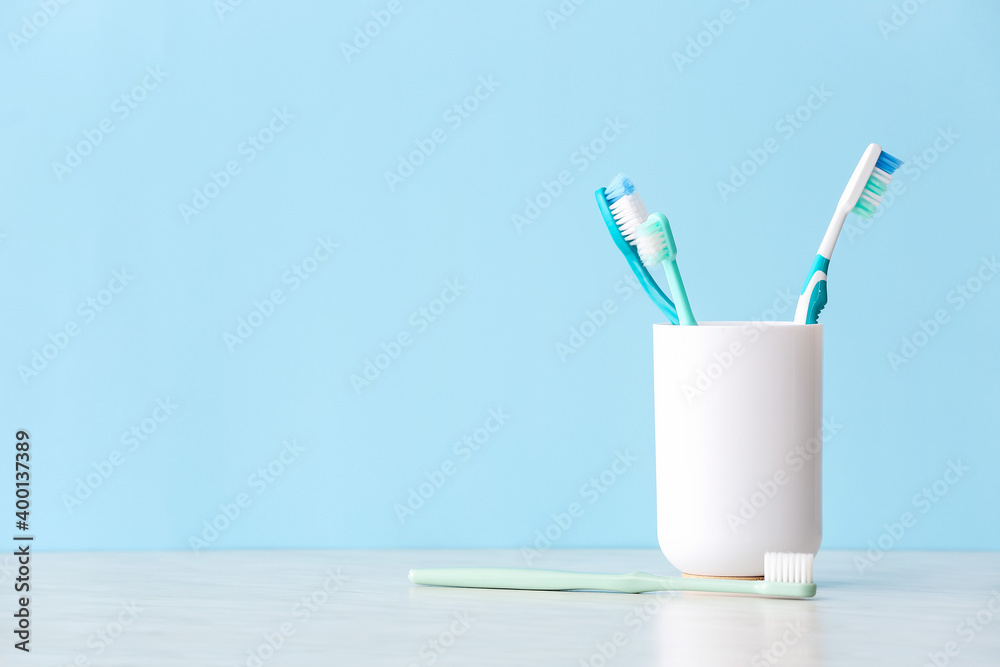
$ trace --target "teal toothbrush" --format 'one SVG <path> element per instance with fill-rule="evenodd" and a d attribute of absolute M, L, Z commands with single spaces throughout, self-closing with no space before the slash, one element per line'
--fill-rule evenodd
<path fill-rule="evenodd" d="M 647 267 L 662 263 L 675 304 L 681 325 L 696 325 L 696 324 L 676 260 L 677 249 L 668 219 L 661 213 L 653 213 L 641 224 L 636 228 L 637 250 L 642 261 Z"/>
<path fill-rule="evenodd" d="M 618 174 L 606 188 L 599 188 L 595 193 L 595 198 L 609 232 L 645 292 L 670 323 L 678 325 L 678 315 L 674 303 L 666 296 L 642 262 L 636 249 L 636 228 L 647 219 L 648 213 L 642 200 L 636 192 L 634 183 L 625 174 Z"/>
<path fill-rule="evenodd" d="M 597 574 L 548 570 L 493 568 L 446 568 L 410 570 L 409 577 L 414 584 L 474 588 L 562 591 L 587 590 L 633 593 L 660 591 L 684 591 L 725 593 L 797 598 L 814 597 L 817 585 L 813 582 L 813 554 L 767 552 L 764 561 L 764 580 L 682 577 L 671 577 L 639 572 L 627 574 Z"/>

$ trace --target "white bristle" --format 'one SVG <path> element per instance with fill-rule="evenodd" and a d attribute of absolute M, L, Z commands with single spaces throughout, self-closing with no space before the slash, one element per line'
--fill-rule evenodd
<path fill-rule="evenodd" d="M 648 234 L 639 233 L 635 243 L 639 256 L 645 266 L 653 266 L 663 261 L 663 252 L 666 245 L 666 240 L 663 235 L 658 233 Z"/>
<path fill-rule="evenodd" d="M 609 208 L 624 239 L 635 246 L 635 229 L 648 218 L 649 214 L 644 203 L 638 194 L 633 193 L 622 197 L 612 204 Z"/>
<path fill-rule="evenodd" d="M 790 583 L 813 583 L 813 565 L 814 555 L 809 553 L 767 552 L 764 558 L 764 581 L 770 581 Z"/>
<path fill-rule="evenodd" d="M 892 175 L 891 175 L 879 168 L 875 166 L 872 173 L 878 177 L 879 179 L 884 181 L 887 183 L 892 180 Z"/>
<path fill-rule="evenodd" d="M 869 190 L 865 189 L 860 196 L 865 198 L 871 201 L 877 206 L 881 201 L 882 197 Z"/>

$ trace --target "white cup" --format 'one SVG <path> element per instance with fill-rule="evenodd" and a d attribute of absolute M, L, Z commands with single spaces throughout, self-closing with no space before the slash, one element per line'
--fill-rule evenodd
<path fill-rule="evenodd" d="M 822 366 L 823 326 L 778 322 L 702 322 L 697 326 L 653 325 L 658 542 L 670 563 L 688 575 L 762 577 L 765 551 L 817 553 L 821 542 Z"/>

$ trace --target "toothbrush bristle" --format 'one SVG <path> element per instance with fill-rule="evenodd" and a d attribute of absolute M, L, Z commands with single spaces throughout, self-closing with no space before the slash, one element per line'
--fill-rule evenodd
<path fill-rule="evenodd" d="M 766 552 L 764 559 L 764 580 L 768 581 L 788 583 L 813 583 L 813 568 L 814 554 L 808 553 Z"/>
<path fill-rule="evenodd" d="M 888 191 L 888 187 L 893 177 L 892 175 L 903 162 L 888 153 L 882 151 L 864 188 L 852 212 L 861 217 L 867 219 L 874 215 L 883 195 Z"/>
<path fill-rule="evenodd" d="M 636 244 L 637 251 L 644 265 L 651 267 L 668 259 L 670 253 L 667 234 L 658 217 L 650 217 L 636 228 Z"/>
<path fill-rule="evenodd" d="M 870 191 L 878 195 L 884 195 L 887 191 L 887 182 L 882 180 L 873 174 L 868 180 L 864 189 Z"/>
<path fill-rule="evenodd" d="M 636 229 L 645 221 L 649 214 L 641 198 L 636 194 L 632 194 L 622 197 L 609 207 L 623 238 L 631 244 L 635 246 Z"/>
<path fill-rule="evenodd" d="M 610 206 L 624 196 L 632 194 L 635 189 L 634 183 L 624 173 L 619 173 L 605 189 L 605 195 Z"/>
<path fill-rule="evenodd" d="M 609 208 L 623 239 L 635 246 L 636 228 L 645 221 L 649 214 L 641 198 L 635 191 L 635 184 L 625 175 L 620 172 L 605 190 L 605 195 Z"/>
<path fill-rule="evenodd" d="M 902 164 L 902 161 L 888 153 L 882 150 L 881 152 L 875 166 L 890 175 Z"/>

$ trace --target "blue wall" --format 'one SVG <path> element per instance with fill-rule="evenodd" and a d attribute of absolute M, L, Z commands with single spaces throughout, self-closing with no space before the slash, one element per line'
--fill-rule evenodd
<path fill-rule="evenodd" d="M 670 215 L 694 312 L 703 320 L 785 318 L 849 173 L 871 140 L 907 162 L 881 215 L 865 226 L 850 218 L 833 261 L 826 324 L 825 414 L 836 424 L 825 451 L 825 546 L 862 548 L 870 540 L 900 548 L 1000 548 L 998 524 L 982 525 L 995 503 L 1000 279 L 994 280 L 1000 237 L 994 211 L 1000 7 L 990 2 L 687 3 L 516 2 L 464 4 L 387 0 L 347 3 L 73 2 L 14 0 L 1 9 L 2 236 L 2 430 L 11 443 L 17 428 L 30 430 L 33 449 L 33 529 L 45 549 L 527 546 L 575 502 L 580 509 L 552 546 L 655 546 L 651 329 L 659 314 L 634 286 L 593 205 L 592 192 L 622 170 L 634 176 L 648 204 Z M 899 539 L 883 536 L 905 511 L 916 518 Z"/>

